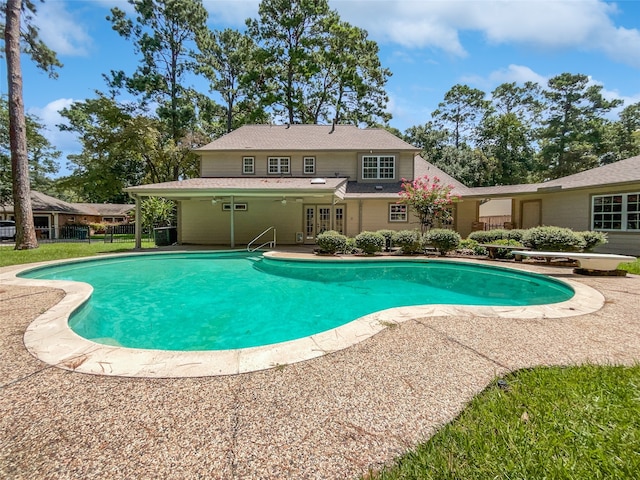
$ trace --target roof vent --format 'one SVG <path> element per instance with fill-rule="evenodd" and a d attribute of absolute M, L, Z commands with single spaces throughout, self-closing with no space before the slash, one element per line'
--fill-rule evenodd
<path fill-rule="evenodd" d="M 311 179 L 311 184 L 326 184 L 326 180 L 323 178 L 315 178 Z"/>

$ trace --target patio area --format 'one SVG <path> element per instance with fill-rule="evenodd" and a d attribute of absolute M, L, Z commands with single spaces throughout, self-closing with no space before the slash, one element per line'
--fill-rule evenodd
<path fill-rule="evenodd" d="M 438 427 L 454 418 L 474 395 L 483 390 L 494 378 L 512 370 L 539 365 L 593 363 L 630 365 L 640 361 L 640 277 L 586 277 L 573 274 L 571 268 L 524 264 L 517 267 L 575 281 L 598 289 L 607 299 L 603 308 L 591 314 L 555 319 L 517 319 L 463 315 L 417 318 L 386 329 L 355 346 L 311 360 L 247 374 L 218 377 L 155 379 L 96 376 L 67 371 L 43 363 L 31 356 L 24 347 L 22 335 L 30 322 L 61 299 L 62 291 L 38 287 L 0 285 L 0 410 L 0 476 L 7 478 L 206 478 L 234 479 L 267 478 L 331 479 L 358 478 L 433 434 Z"/>

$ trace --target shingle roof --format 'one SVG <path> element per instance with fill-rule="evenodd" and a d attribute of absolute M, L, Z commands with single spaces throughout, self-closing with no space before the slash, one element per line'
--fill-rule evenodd
<path fill-rule="evenodd" d="M 135 205 L 131 204 L 118 204 L 102 203 L 104 204 L 96 203 L 73 203 L 72 205 L 76 206 L 81 209 L 84 209 L 88 211 L 94 211 L 93 215 L 105 216 L 122 215 L 126 215 L 134 209 L 135 209 Z"/>
<path fill-rule="evenodd" d="M 198 149 L 197 152 L 214 151 L 299 151 L 327 151 L 336 150 L 359 151 L 367 150 L 384 151 L 418 151 L 419 149 L 400 139 L 386 130 L 373 128 L 363 129 L 350 125 L 277 125 L 245 125 L 225 135 Z"/>
<path fill-rule="evenodd" d="M 77 214 L 94 215 L 95 213 L 89 209 L 81 208 L 81 207 L 50 196 L 37 191 L 31 191 L 31 195 L 32 209 L 35 211 L 59 212 L 64 213 Z"/>
<path fill-rule="evenodd" d="M 540 183 L 510 185 L 487 187 L 475 187 L 469 190 L 469 195 L 474 197 L 522 194 L 558 190 L 566 190 L 640 182 L 640 155 L 568 176 Z"/>

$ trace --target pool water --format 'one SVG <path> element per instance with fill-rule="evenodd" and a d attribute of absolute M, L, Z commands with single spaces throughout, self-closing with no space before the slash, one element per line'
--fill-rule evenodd
<path fill-rule="evenodd" d="M 499 268 L 444 261 L 429 262 L 409 261 L 365 261 L 306 262 L 264 258 L 254 254 L 213 252 L 128 256 L 68 263 L 31 270 L 20 275 L 29 278 L 83 281 L 94 287 L 92 298 L 70 316 L 69 325 L 78 335 L 99 343 L 135 348 L 170 350 L 213 350 L 242 348 L 276 343 L 304 337 L 340 326 L 364 315 L 392 307 L 431 304 L 447 304 L 512 306 L 546 304 L 568 300 L 575 293 L 567 284 L 543 276 Z"/>

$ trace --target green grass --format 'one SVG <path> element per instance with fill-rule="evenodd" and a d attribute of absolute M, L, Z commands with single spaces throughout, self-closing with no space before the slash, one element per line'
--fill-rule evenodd
<path fill-rule="evenodd" d="M 640 365 L 633 367 L 601 367 L 588 365 L 577 367 L 544 367 L 520 371 L 505 378 L 508 387 L 500 387 L 496 381 L 473 400 L 457 419 L 444 427 L 428 441 L 398 459 L 388 468 L 370 474 L 365 478 L 381 480 L 405 479 L 635 479 L 640 471 Z"/>
<path fill-rule="evenodd" d="M 630 273 L 640 275 L 640 258 L 638 258 L 635 262 L 623 263 L 619 266 L 620 269 L 625 270 Z"/>
<path fill-rule="evenodd" d="M 15 250 L 10 246 L 0 247 L 0 267 L 38 262 L 50 260 L 85 257 L 108 253 L 123 252 L 131 251 L 135 245 L 134 243 L 113 243 L 94 242 L 90 243 L 53 243 L 41 244 L 37 249 L 25 250 Z M 154 242 L 143 242 L 143 248 L 150 248 L 154 246 Z"/>

